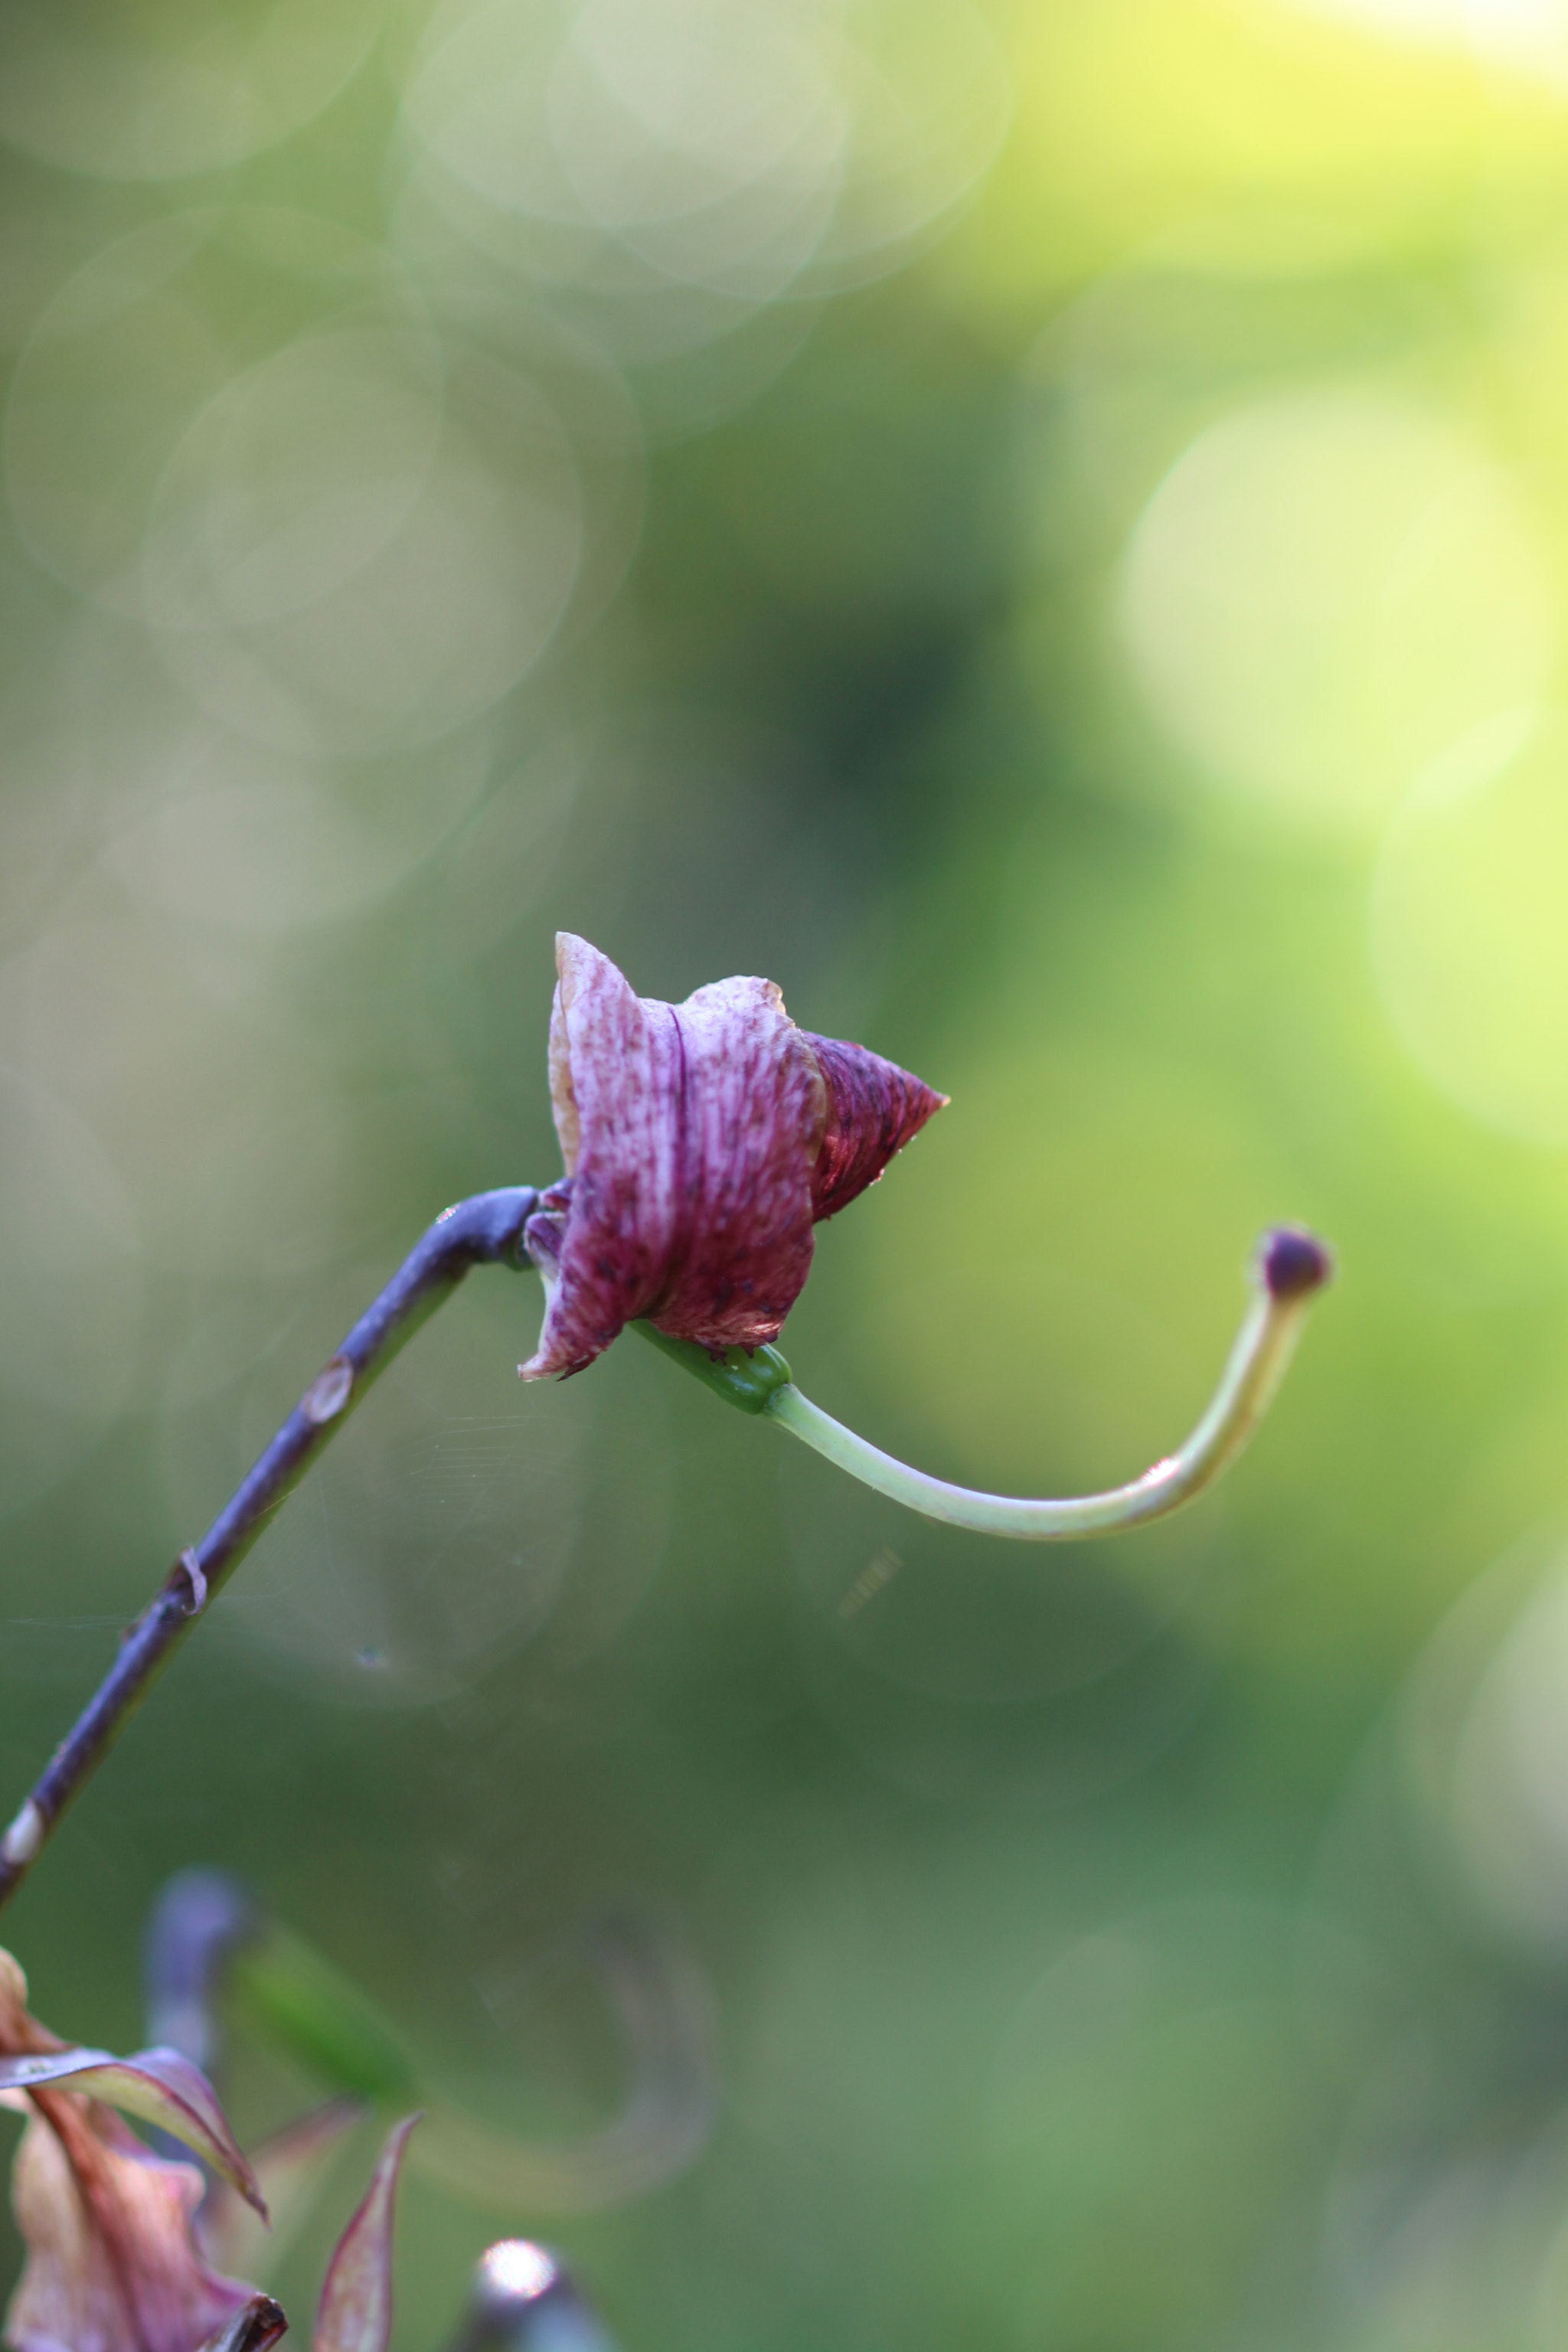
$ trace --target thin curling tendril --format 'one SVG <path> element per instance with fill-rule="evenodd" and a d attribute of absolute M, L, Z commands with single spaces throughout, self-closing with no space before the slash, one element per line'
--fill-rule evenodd
<path fill-rule="evenodd" d="M 1311 1301 L 1331 1277 L 1332 1262 L 1324 1244 L 1299 1227 L 1279 1227 L 1264 1235 L 1252 1259 L 1253 1298 L 1210 1406 L 1184 1444 L 1124 1486 L 1078 1497 L 1029 1499 L 988 1494 L 939 1479 L 900 1462 L 833 1419 L 801 1392 L 777 1349 L 729 1350 L 718 1360 L 642 1323 L 636 1327 L 729 1402 L 776 1423 L 868 1486 L 931 1519 L 1023 1541 L 1079 1541 L 1128 1530 L 1179 1509 L 1212 1484 L 1246 1446 L 1284 1376 Z"/>

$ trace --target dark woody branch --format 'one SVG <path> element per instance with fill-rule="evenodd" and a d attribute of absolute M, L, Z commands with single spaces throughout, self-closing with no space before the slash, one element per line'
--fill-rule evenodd
<path fill-rule="evenodd" d="M 178 1644 L 264 1530 L 268 1521 L 399 1350 L 477 1265 L 524 1265 L 521 1233 L 539 1199 L 534 1188 L 521 1185 L 478 1194 L 444 1211 L 318 1375 L 200 1541 L 182 1553 L 155 1598 L 125 1633 L 112 1667 L 44 1771 L 0 1843 L 0 1905 L 9 1899 L 48 1840 L 59 1820 L 114 1742 Z"/>

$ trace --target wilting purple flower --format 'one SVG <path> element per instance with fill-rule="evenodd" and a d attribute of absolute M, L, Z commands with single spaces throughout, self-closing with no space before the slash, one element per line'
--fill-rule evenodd
<path fill-rule="evenodd" d="M 613 962 L 585 941 L 565 932 L 557 936 L 558 977 L 549 1041 L 552 1110 L 567 1173 L 526 1227 L 526 1245 L 546 1281 L 547 1307 L 537 1352 L 522 1370 L 525 1379 L 579 1370 L 605 1349 L 630 1319 L 647 1317 L 667 1334 L 719 1350 L 772 1341 L 803 1287 L 811 1264 L 814 1225 L 854 1200 L 947 1099 L 859 1045 L 816 1037 L 795 1026 L 774 982 L 744 976 L 709 984 L 678 1005 L 638 998 Z"/>
<path fill-rule="evenodd" d="M 28 2257 L 5 2320 L 5 2341 L 18 2352 L 263 2352 L 285 2332 L 285 2316 L 270 2298 L 209 2268 L 193 2224 L 206 2185 L 195 2166 L 156 2157 L 132 2134 L 107 2101 L 174 2135 L 200 2154 L 226 2185 L 267 2218 L 259 2189 L 203 2074 L 174 2050 L 155 2049 L 124 2060 L 63 2043 L 29 2015 L 23 1972 L 0 1950 L 0 2101 L 30 2111 L 13 2171 L 13 2207 Z M 391 2331 L 392 2206 L 412 2116 L 392 2128 L 365 2198 L 346 2228 L 331 2262 L 318 2315 L 313 2352 L 385 2352 Z M 346 2118 L 332 2111 L 333 2137 Z"/>
<path fill-rule="evenodd" d="M 23 1974 L 8 1955 L 0 1952 L 0 2094 L 32 2111 L 13 2169 L 13 2200 L 28 2260 L 5 2319 L 5 2339 L 20 2352 L 193 2352 L 252 2301 L 253 2290 L 209 2270 L 192 2240 L 191 2221 L 205 2185 L 197 2168 L 153 2156 L 110 2109 L 108 2100 L 175 2134 L 198 2151 L 258 2206 L 260 2194 L 205 2078 L 174 2052 L 152 2051 L 124 2061 L 63 2043 L 28 2015 Z"/>

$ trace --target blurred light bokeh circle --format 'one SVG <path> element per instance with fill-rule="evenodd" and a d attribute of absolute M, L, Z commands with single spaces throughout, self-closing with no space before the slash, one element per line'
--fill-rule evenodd
<path fill-rule="evenodd" d="M 112 181 L 159 181 L 227 169 L 285 140 L 321 112 L 367 58 L 382 27 L 386 0 L 254 0 L 216 10 L 186 0 L 147 0 L 135 7 L 109 0 L 61 9 L 44 0 L 9 0 L 0 17 L 0 138 L 43 162 Z"/>
<path fill-rule="evenodd" d="M 9 503 L 32 552 L 60 581 L 125 615 L 183 625 L 262 620 L 297 609 L 346 578 L 386 542 L 417 498 L 431 467 L 442 417 L 440 355 L 417 289 L 399 264 L 368 239 L 323 218 L 279 207 L 197 210 L 157 220 L 109 245 L 65 283 L 37 321 L 13 378 L 5 413 L 5 471 Z"/>
<path fill-rule="evenodd" d="M 305 756 L 365 756 L 435 740 L 486 711 L 519 683 L 548 645 L 574 588 L 582 546 L 581 500 L 572 448 L 554 414 L 529 380 L 485 352 L 447 342 L 442 432 L 430 471 L 399 527 L 374 553 L 308 606 L 254 626 L 164 633 L 160 649 L 183 685 L 212 714 L 260 742 Z"/>
<path fill-rule="evenodd" d="M 89 1452 L 121 1409 L 139 1360 L 143 1283 L 134 1212 L 118 1174 L 81 1118 L 41 1085 L 13 1070 L 0 1069 L 0 1228 L 9 1239 L 0 1255 L 0 1497 L 11 1512 L 35 1500 Z"/>
<path fill-rule="evenodd" d="M 1120 621 L 1131 667 L 1157 719 L 1205 779 L 1237 799 L 1303 827 L 1352 836 L 1377 831 L 1426 764 L 1479 725 L 1540 698 L 1557 643 L 1556 584 L 1507 471 L 1457 422 L 1404 394 L 1349 384 L 1278 394 L 1234 410 L 1201 433 L 1165 476 L 1133 531 L 1121 583 Z"/>
<path fill-rule="evenodd" d="M 1561 1961 L 1568 1953 L 1568 1721 L 1562 1697 L 1568 1674 L 1568 1556 L 1560 1535 L 1547 1530 L 1520 1543 L 1467 1591 L 1431 1637 L 1411 1676 L 1401 1707 L 1402 1761 L 1436 1859 L 1493 1935 L 1538 1957 Z"/>
<path fill-rule="evenodd" d="M 307 1041 L 281 1045 L 258 984 L 251 943 L 171 922 L 167 915 L 126 905 L 109 877 L 97 877 L 58 909 L 39 940 L 8 966 L 22 1066 L 35 1083 L 48 1083 L 99 1139 L 134 1201 L 139 1247 L 152 1264 L 216 1275 L 234 1263 L 239 1246 L 265 1280 L 321 1260 L 348 1170 L 349 1117 L 326 1057 Z M 243 1087 L 230 1078 L 237 1060 L 244 1063 Z M 168 1137 L 179 1129 L 186 1140 L 172 1153 Z"/>
<path fill-rule="evenodd" d="M 973 186 L 996 151 L 1010 118 L 1010 76 L 986 19 L 965 0 L 929 0 L 918 6 L 767 0 L 441 0 L 409 47 L 402 71 L 404 118 L 412 148 L 395 239 L 428 246 L 435 216 L 454 238 L 551 288 L 629 364 L 652 364 L 735 335 L 782 297 L 817 299 L 896 268 Z M 805 313 L 766 332 L 776 369 L 810 324 Z"/>
<path fill-rule="evenodd" d="M 583 549 L 578 467 L 555 409 L 525 372 L 492 348 L 434 328 L 414 281 L 383 248 L 318 216 L 275 207 L 180 215 L 135 232 L 99 255 L 59 292 L 30 336 L 14 380 L 5 418 L 5 474 L 13 510 L 33 553 L 63 581 L 118 613 L 149 621 L 170 667 L 196 702 L 243 735 L 299 756 L 366 755 L 433 740 L 480 714 L 517 684 L 548 643 L 573 594 Z"/>
<path fill-rule="evenodd" d="M 394 887 L 465 818 L 482 793 L 492 745 L 480 729 L 448 739 L 411 773 L 395 761 L 378 763 L 374 788 L 355 798 L 331 775 L 229 737 L 198 715 L 185 724 L 150 730 L 137 751 L 161 766 L 160 791 L 123 793 L 128 805 L 107 854 L 107 870 L 153 919 L 173 919 L 197 930 L 264 942 L 362 910 Z"/>
<path fill-rule="evenodd" d="M 1507 715 L 1475 734 L 1427 773 L 1396 814 L 1376 868 L 1372 908 L 1373 942 L 1380 992 L 1398 1034 L 1426 1076 L 1462 1108 L 1503 1132 L 1550 1146 L 1568 1146 L 1568 924 L 1564 920 L 1564 877 L 1568 875 L 1568 715 L 1555 709 L 1532 726 L 1528 713 Z"/>
<path fill-rule="evenodd" d="M 666 274 L 743 299 L 767 299 L 789 283 L 820 238 L 835 201 L 848 124 L 824 60 L 813 51 L 811 15 L 754 0 L 657 0 L 657 5 L 592 0 L 573 11 L 491 0 L 488 5 L 440 9 L 416 58 L 404 100 L 410 126 L 451 174 L 497 208 L 606 234 Z"/>
<path fill-rule="evenodd" d="M 1399 39 L 1467 51 L 1491 64 L 1568 81 L 1568 10 L 1560 0 L 1287 0 L 1287 5 L 1309 7 L 1324 15 Z"/>

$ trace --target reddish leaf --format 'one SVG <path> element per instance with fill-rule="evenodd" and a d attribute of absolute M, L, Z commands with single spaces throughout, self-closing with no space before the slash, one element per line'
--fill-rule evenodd
<path fill-rule="evenodd" d="M 392 2319 L 392 2239 L 395 2195 L 406 2140 L 419 2116 L 416 2114 L 395 2126 L 384 2145 L 367 2195 L 342 2234 L 329 2267 L 317 2315 L 313 2352 L 387 2352 Z"/>

